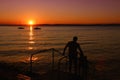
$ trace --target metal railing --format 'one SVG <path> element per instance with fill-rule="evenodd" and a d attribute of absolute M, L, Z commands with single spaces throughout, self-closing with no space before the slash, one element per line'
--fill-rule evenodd
<path fill-rule="evenodd" d="M 61 64 L 64 59 L 65 59 L 65 70 L 67 73 L 67 69 L 68 63 L 67 65 L 68 61 L 68 57 L 66 56 L 64 56 L 60 58 L 58 62 L 58 69 L 60 72 L 61 68 Z"/>
<path fill-rule="evenodd" d="M 32 73 L 33 72 L 33 56 L 40 53 L 39 53 L 48 52 L 50 51 L 52 53 L 52 62 L 51 63 L 52 63 L 52 67 L 51 68 L 52 68 L 52 70 L 54 70 L 54 66 L 55 66 L 55 52 L 57 52 L 58 54 L 62 55 L 62 53 L 59 50 L 56 50 L 57 49 L 51 48 L 51 49 L 45 49 L 45 50 L 41 50 L 34 53 L 33 53 L 30 55 L 30 66 L 29 69 L 30 69 L 30 73 Z M 69 65 L 68 65 L 68 57 L 67 56 L 63 56 L 61 58 L 59 58 L 59 60 L 58 60 L 58 64 L 57 64 L 58 66 L 57 67 L 58 72 L 60 72 L 60 71 L 64 71 L 64 72 L 70 72 L 68 71 L 68 67 Z M 87 80 L 87 75 L 88 75 L 88 72 L 89 70 L 87 71 L 86 67 L 87 68 L 87 66 L 89 67 L 89 65 L 94 65 L 90 63 L 88 61 L 87 64 L 83 62 L 85 62 L 79 59 L 79 62 L 78 62 L 78 73 L 79 73 L 79 76 L 81 74 L 80 70 L 81 71 L 82 68 L 82 75 L 81 76 L 84 77 L 85 79 L 82 80 Z M 61 69 L 63 65 L 61 64 L 63 60 L 66 60 L 64 61 L 65 62 L 65 67 L 63 67 L 63 69 Z M 94 70 L 95 68 L 94 66 L 92 66 Z M 87 57 L 86 57 L 86 60 L 87 60 Z M 96 73 L 93 73 L 93 75 Z M 81 68 L 81 67 L 83 67 Z M 62 66 L 61 66 L 62 65 Z M 88 68 L 89 69 L 89 68 Z M 95 71 L 94 71 L 95 72 Z M 59 73 L 58 73 L 59 74 Z M 59 76 L 59 75 L 58 76 Z"/>
<path fill-rule="evenodd" d="M 87 60 L 87 56 L 83 56 L 79 58 L 78 57 L 78 62 L 77 67 L 78 65 L 77 69 L 77 73 L 74 72 L 74 74 L 75 74 L 81 77 L 82 80 L 88 80 L 90 77 L 93 78 L 95 77 L 96 73 L 95 63 L 91 62 Z M 60 58 L 58 62 L 58 71 L 59 71 L 58 75 L 59 79 L 61 74 L 60 71 L 64 72 L 73 73 L 68 70 L 70 65 L 69 66 L 69 61 L 68 56 L 64 56 Z M 62 63 L 63 60 L 65 60 L 65 62 L 63 62 L 64 63 L 66 64 L 62 64 Z M 64 67 L 62 67 L 63 65 Z M 64 65 L 65 65 L 66 66 L 64 66 Z"/>
<path fill-rule="evenodd" d="M 54 70 L 55 61 L 54 57 L 55 53 L 56 52 L 61 55 L 63 54 L 59 51 L 53 48 L 52 48 L 50 49 L 41 50 L 31 54 L 30 57 L 30 73 L 34 72 L 33 71 L 33 56 L 40 53 L 51 51 L 52 53 L 52 70 Z"/>

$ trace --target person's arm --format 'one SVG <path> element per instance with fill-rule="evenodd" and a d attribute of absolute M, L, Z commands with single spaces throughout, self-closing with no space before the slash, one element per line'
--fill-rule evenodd
<path fill-rule="evenodd" d="M 79 44 L 78 47 L 78 48 L 80 52 L 80 56 L 84 56 L 83 52 Z"/>
<path fill-rule="evenodd" d="M 67 48 L 69 43 L 67 43 L 67 45 L 65 47 L 63 51 L 63 55 L 65 55 L 65 52 Z"/>

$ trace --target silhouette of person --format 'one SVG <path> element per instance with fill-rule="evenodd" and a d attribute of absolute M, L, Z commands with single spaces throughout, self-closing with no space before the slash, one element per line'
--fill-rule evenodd
<path fill-rule="evenodd" d="M 83 80 L 87 80 L 87 77 L 89 69 L 89 61 L 87 60 L 87 56 L 80 56 L 79 61 L 80 59 L 79 64 L 79 71 L 82 71 L 81 72 L 81 77 Z M 82 70 L 80 70 L 80 69 L 81 69 Z M 80 75 L 80 72 L 79 73 Z"/>
<path fill-rule="evenodd" d="M 72 41 L 69 41 L 65 47 L 63 53 L 64 56 L 65 54 L 65 52 L 68 47 L 68 51 L 69 63 L 69 72 L 71 72 L 72 66 L 74 63 L 74 72 L 77 73 L 77 68 L 78 58 L 78 54 L 81 56 L 83 56 L 83 52 L 79 44 L 80 43 L 77 43 L 78 38 L 75 36 L 74 36 Z M 79 50 L 79 54 L 78 51 L 77 50 Z"/>

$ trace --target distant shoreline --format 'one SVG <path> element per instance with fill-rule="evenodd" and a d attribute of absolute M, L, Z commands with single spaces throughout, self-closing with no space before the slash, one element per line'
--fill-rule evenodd
<path fill-rule="evenodd" d="M 32 25 L 35 26 L 120 26 L 120 24 L 35 24 L 37 25 Z M 25 24 L 22 24 L 24 25 L 19 24 L 0 24 L 0 26 L 29 26 Z"/>

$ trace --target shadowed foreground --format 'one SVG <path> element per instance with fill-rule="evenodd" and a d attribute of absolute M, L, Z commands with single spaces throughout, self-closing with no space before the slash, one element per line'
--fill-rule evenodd
<path fill-rule="evenodd" d="M 39 72 L 41 71 L 36 72 L 32 72 L 32 73 L 27 70 L 25 70 L 24 66 L 29 64 L 27 63 L 19 63 L 21 62 L 17 63 L 7 63 L 1 62 L 0 65 L 0 80 L 82 80 L 84 79 L 80 78 L 80 76 L 73 73 L 70 73 L 66 71 L 65 73 L 65 71 L 53 70 L 49 69 L 51 70 L 47 70 L 47 72 L 43 73 Z"/>
<path fill-rule="evenodd" d="M 22 72 L 17 70 L 18 69 L 13 69 L 12 65 L 10 69 L 10 66 L 7 65 L 2 63 L 1 65 L 0 63 L 1 68 L 0 66 L 0 80 L 80 80 L 80 77 L 73 74 L 71 74 L 66 72 L 62 72 L 61 71 L 59 76 L 58 73 L 60 72 L 57 71 L 49 71 L 44 74 L 41 75 L 36 73 L 30 74 L 26 72 Z"/>
<path fill-rule="evenodd" d="M 23 62 L 9 63 L 5 63 L 1 62 L 0 65 L 0 79 L 5 80 L 87 80 L 87 75 L 86 70 L 88 70 L 83 68 L 87 65 L 84 65 L 82 69 L 83 71 L 80 70 L 80 67 L 77 71 L 77 73 L 71 72 L 69 72 L 68 67 L 69 66 L 68 63 L 68 58 L 64 56 L 60 57 L 62 58 L 56 58 L 58 59 L 57 61 L 55 57 L 59 57 L 57 56 L 55 56 L 55 52 L 60 53 L 58 54 L 62 54 L 60 52 L 54 49 L 49 49 L 47 50 L 42 50 L 38 52 L 31 54 L 30 58 L 30 62 L 27 63 Z M 39 60 L 34 62 L 33 59 L 33 58 L 36 54 L 45 52 L 47 51 L 52 51 L 52 62 L 51 60 L 50 64 L 42 66 L 41 64 L 40 66 Z M 79 67 L 81 66 L 79 65 L 78 65 Z"/>

